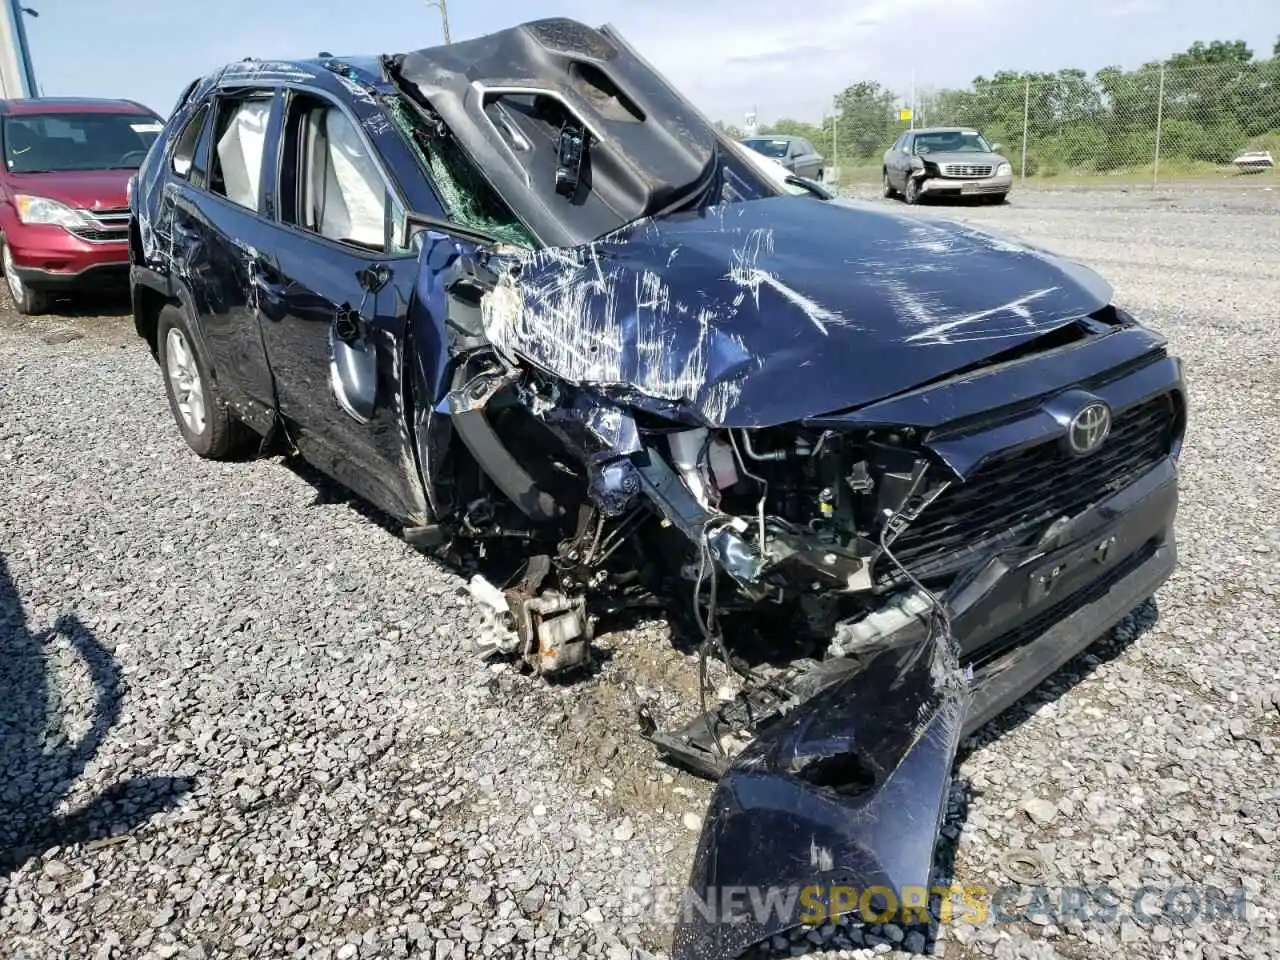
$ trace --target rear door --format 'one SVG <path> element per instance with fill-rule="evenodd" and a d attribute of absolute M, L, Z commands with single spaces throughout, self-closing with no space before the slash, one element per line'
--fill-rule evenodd
<path fill-rule="evenodd" d="M 273 406 L 272 383 L 259 333 L 251 282 L 253 251 L 268 242 L 270 226 L 262 218 L 264 203 L 263 176 L 265 149 L 270 126 L 278 121 L 279 97 L 269 88 L 252 87 L 219 93 L 210 104 L 201 144 L 190 164 L 187 180 L 176 179 L 169 185 L 175 255 L 174 272 L 187 287 L 199 317 L 200 333 L 211 356 L 217 376 L 262 409 Z M 185 158 L 174 157 L 184 166 Z"/>
<path fill-rule="evenodd" d="M 424 498 L 411 443 L 403 421 L 406 323 L 417 267 L 416 254 L 396 244 L 394 228 L 405 209 L 349 105 L 317 89 L 289 87 L 284 94 L 277 164 L 272 172 L 276 207 L 272 241 L 261 248 L 254 262 L 254 283 L 268 359 L 275 377 L 278 401 L 293 439 L 308 460 L 399 519 L 422 522 Z"/>

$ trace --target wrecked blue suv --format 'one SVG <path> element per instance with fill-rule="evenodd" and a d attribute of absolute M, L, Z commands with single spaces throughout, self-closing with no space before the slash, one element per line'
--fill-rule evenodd
<path fill-rule="evenodd" d="M 704 904 L 722 889 L 926 884 L 959 738 L 1012 703 L 1150 596 L 1175 567 L 1176 468 L 1186 411 L 1180 365 L 1159 337 L 1112 303 L 1110 287 L 1093 272 L 1042 250 L 963 225 L 845 201 L 762 163 L 722 135 L 610 28 L 544 19 L 457 44 L 376 58 L 236 62 L 190 85 L 131 187 L 131 274 L 135 326 L 158 360 L 178 429 L 198 455 L 223 459 L 251 449 L 294 452 L 397 519 L 415 546 L 454 556 L 483 543 L 490 573 L 472 588 L 496 613 L 484 654 L 511 657 L 543 675 L 573 671 L 589 661 L 595 616 L 634 604 L 664 604 L 741 677 L 737 697 L 665 725 L 642 709 L 638 725 L 665 758 L 718 781 L 689 883 Z M 801 920 L 795 912 L 700 911 L 676 927 L 677 957 L 728 956 Z M 505 555 L 510 575 L 497 583 L 492 564 Z"/>

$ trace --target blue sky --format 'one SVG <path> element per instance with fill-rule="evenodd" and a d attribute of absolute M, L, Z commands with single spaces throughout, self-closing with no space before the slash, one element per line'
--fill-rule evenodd
<path fill-rule="evenodd" d="M 543 16 L 570 16 L 592 24 L 615 23 L 638 49 L 714 118 L 741 124 L 745 110 L 757 105 L 762 122 L 784 116 L 816 120 L 835 93 L 854 80 L 875 79 L 906 95 L 914 78 L 920 86 L 960 85 L 1001 68 L 1044 70 L 1076 65 L 1091 70 L 1110 64 L 1131 67 L 1185 48 L 1194 40 L 1245 39 L 1259 56 L 1269 56 L 1280 27 L 1280 1 L 1271 0 L 975 0 L 569 0 L 450 0 L 450 26 L 454 41 Z M 121 96 L 139 100 L 166 116 L 185 82 L 227 61 L 244 57 L 311 56 L 323 49 L 342 54 L 396 52 L 437 44 L 441 38 L 438 9 L 416 0 L 22 0 L 41 14 L 26 21 L 37 78 L 45 95 Z"/>

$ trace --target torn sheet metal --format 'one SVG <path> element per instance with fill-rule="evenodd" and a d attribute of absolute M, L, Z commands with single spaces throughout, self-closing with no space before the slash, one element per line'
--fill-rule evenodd
<path fill-rule="evenodd" d="M 923 622 L 912 640 L 881 650 L 782 717 L 740 753 L 715 789 L 704 823 L 673 943 L 673 960 L 728 960 L 755 944 L 802 924 L 818 904 L 832 912 L 856 911 L 863 892 L 873 887 L 888 888 L 901 904 L 905 888 L 928 889 L 936 839 L 946 807 L 952 769 L 969 700 L 969 689 L 947 634 L 940 630 L 925 634 Z"/>
<path fill-rule="evenodd" d="M 710 426 L 766 427 L 852 407 L 901 392 L 1039 337 L 1106 306 L 1111 291 L 1092 272 L 1053 255 L 944 220 L 922 227 L 914 218 L 880 210 L 780 196 L 640 222 L 583 247 L 534 251 L 519 258 L 484 303 L 485 333 L 497 347 L 572 383 L 592 385 L 628 402 L 670 415 L 673 409 Z"/>

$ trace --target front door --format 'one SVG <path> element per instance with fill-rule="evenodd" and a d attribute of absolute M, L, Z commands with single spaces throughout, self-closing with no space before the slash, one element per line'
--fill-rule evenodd
<path fill-rule="evenodd" d="M 310 462 L 397 518 L 407 522 L 425 523 L 425 501 L 412 443 L 402 412 L 406 409 L 405 356 L 407 313 L 418 264 L 413 252 L 395 248 L 389 212 L 398 204 L 358 125 L 341 105 L 316 92 L 289 91 L 286 99 L 277 189 L 279 206 L 273 239 L 252 262 L 254 295 L 279 406 L 293 441 Z"/>

